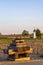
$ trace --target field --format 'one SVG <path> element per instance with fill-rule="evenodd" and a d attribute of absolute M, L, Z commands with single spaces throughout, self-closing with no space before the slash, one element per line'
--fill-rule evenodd
<path fill-rule="evenodd" d="M 14 41 L 14 38 L 0 38 L 0 43 L 8 43 L 12 42 L 13 39 Z M 43 39 L 35 39 L 23 38 L 25 41 L 26 42 L 32 42 L 39 41 L 43 41 Z"/>
<path fill-rule="evenodd" d="M 43 55 L 43 39 L 32 39 L 24 38 L 24 39 L 28 46 L 32 48 L 33 50 L 33 54 L 36 54 Z M 1 38 L 0 41 L 0 52 L 4 50 L 1 50 L 7 48 L 8 45 L 9 47 L 9 45 L 12 41 L 13 40 L 15 39 L 13 38 Z"/>
<path fill-rule="evenodd" d="M 43 39 L 34 39 L 24 38 L 24 39 L 28 46 L 32 47 L 33 49 L 33 53 L 37 54 L 40 53 L 38 54 L 42 53 L 43 53 Z M 7 47 L 12 41 L 13 40 L 15 39 L 13 38 L 0 38 L 0 48 L 3 49 Z"/>
<path fill-rule="evenodd" d="M 13 39 L 11 38 L 1 38 L 0 41 L 0 45 L 2 43 L 6 44 L 4 43 L 8 43 L 12 42 Z"/>
<path fill-rule="evenodd" d="M 12 41 L 13 40 L 15 39 L 13 38 L 1 38 L 0 41 L 0 63 L 1 65 L 5 65 L 6 62 L 6 65 L 10 65 L 8 64 L 12 65 L 16 64 L 15 65 L 19 64 L 17 65 L 32 65 L 30 64 L 35 65 L 35 64 L 39 65 L 43 65 L 43 58 L 39 56 L 43 55 L 43 39 L 30 39 L 24 38 L 24 39 L 28 46 L 29 46 L 33 49 L 33 53 L 30 55 L 31 59 L 31 61 L 27 62 L 20 62 L 22 63 L 16 62 L 11 62 L 13 61 L 9 62 L 11 61 L 6 61 L 7 55 L 3 53 L 3 50 L 1 49 L 5 49 L 8 45 L 9 47 L 9 45 Z M 42 62 L 40 62 L 41 59 Z M 37 63 L 36 61 L 37 59 Z"/>

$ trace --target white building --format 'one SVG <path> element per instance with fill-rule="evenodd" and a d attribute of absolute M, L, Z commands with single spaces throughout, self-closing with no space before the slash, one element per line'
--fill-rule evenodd
<path fill-rule="evenodd" d="M 35 40 L 36 36 L 36 30 L 34 28 L 33 33 L 33 37 Z"/>

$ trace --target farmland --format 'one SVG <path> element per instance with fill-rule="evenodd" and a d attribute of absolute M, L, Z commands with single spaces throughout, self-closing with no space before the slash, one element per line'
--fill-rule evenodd
<path fill-rule="evenodd" d="M 33 50 L 33 52 L 30 56 L 32 60 L 36 60 L 39 59 L 37 60 L 42 59 L 43 60 L 43 58 L 40 57 L 40 56 L 43 52 L 43 39 L 34 39 L 24 38 L 24 39 L 28 46 L 30 46 Z M 13 40 L 15 39 L 13 38 L 0 38 L 0 61 L 6 61 L 6 57 L 8 57 L 4 54 L 2 49 L 5 49 L 8 45 L 9 47 L 9 45 L 12 41 Z M 29 62 L 28 64 L 30 64 Z M 32 61 L 32 63 L 33 63 L 33 62 Z M 26 62 L 26 64 L 27 64 L 27 63 Z M 23 63 L 23 65 L 24 65 L 24 64 Z"/>
<path fill-rule="evenodd" d="M 43 39 L 34 39 L 24 38 L 24 39 L 28 46 L 32 47 L 33 49 L 33 53 L 37 54 L 38 52 L 38 54 L 43 53 Z M 3 49 L 7 47 L 12 41 L 13 40 L 15 39 L 13 38 L 0 38 L 0 48 Z"/>

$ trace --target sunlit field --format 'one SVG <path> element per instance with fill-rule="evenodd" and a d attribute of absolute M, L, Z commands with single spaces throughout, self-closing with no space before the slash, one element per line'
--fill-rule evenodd
<path fill-rule="evenodd" d="M 13 39 L 14 41 L 14 38 L 0 38 L 0 44 L 3 43 L 8 43 L 12 42 Z M 43 42 L 43 39 L 37 39 L 25 38 L 21 38 L 24 39 L 25 42 L 30 42 L 41 41 Z"/>
<path fill-rule="evenodd" d="M 1 38 L 0 40 L 0 44 L 5 43 L 3 44 L 8 43 L 10 43 L 13 39 L 12 38 L 8 38 L 4 39 L 6 38 Z"/>

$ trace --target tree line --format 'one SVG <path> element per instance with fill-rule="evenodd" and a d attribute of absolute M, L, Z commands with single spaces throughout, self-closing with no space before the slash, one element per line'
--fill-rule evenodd
<path fill-rule="evenodd" d="M 36 38 L 41 38 L 41 31 L 38 29 L 35 30 L 36 34 Z M 28 36 L 29 35 L 29 31 L 25 30 L 23 30 L 22 35 L 24 36 Z"/>

